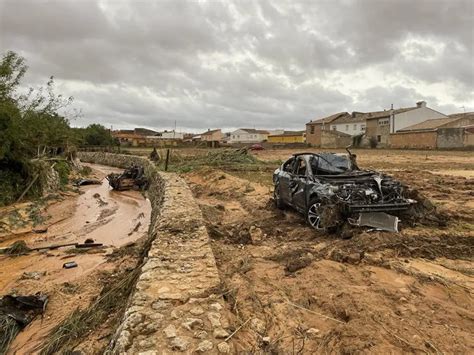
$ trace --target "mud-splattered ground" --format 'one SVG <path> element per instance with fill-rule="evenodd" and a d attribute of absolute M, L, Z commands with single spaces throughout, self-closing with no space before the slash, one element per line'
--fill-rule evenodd
<path fill-rule="evenodd" d="M 151 210 L 150 203 L 137 191 L 116 192 L 111 190 L 105 178 L 106 173 L 113 172 L 112 168 L 96 165 L 90 165 L 93 170 L 92 178 L 101 180 L 102 184 L 79 187 L 79 194 L 71 193 L 63 194 L 61 199 L 49 204 L 38 213 L 41 223 L 32 228 L 40 233 L 35 233 L 30 225 L 22 224 L 16 230 L 14 224 L 9 225 L 9 232 L 0 236 L 0 247 L 6 247 L 19 240 L 24 240 L 30 249 L 51 245 L 74 243 L 83 243 L 87 239 L 92 239 L 97 243 L 102 243 L 104 247 L 87 250 L 70 247 L 38 251 L 15 257 L 0 255 L 0 295 L 9 294 L 25 295 L 40 292 L 47 294 L 49 301 L 42 319 L 36 319 L 21 332 L 11 345 L 10 353 L 23 354 L 37 352 L 50 330 L 68 316 L 77 308 L 82 309 L 88 306 L 100 293 L 104 285 L 112 284 L 118 275 L 134 267 L 140 250 L 140 244 L 147 232 Z M 82 348 L 87 349 L 86 353 L 97 351 L 106 344 L 111 335 L 106 323 L 99 332 L 88 338 Z M 79 265 L 75 268 L 64 269 L 62 264 L 73 260 Z M 8 209 L 17 208 L 21 215 L 23 206 L 12 206 Z"/>
<path fill-rule="evenodd" d="M 359 166 L 384 170 L 418 190 L 432 201 L 444 217 L 441 223 L 405 225 L 400 234 L 361 231 L 350 239 L 345 240 L 309 229 L 301 216 L 290 210 L 280 211 L 273 207 L 271 199 L 271 173 L 265 170 L 248 173 L 240 171 L 228 173 L 214 169 L 206 169 L 186 174 L 185 178 L 191 186 L 207 221 L 213 249 L 223 282 L 222 291 L 234 318 L 234 325 L 245 324 L 233 337 L 238 351 L 286 353 L 354 353 L 358 352 L 389 353 L 413 352 L 418 353 L 473 353 L 474 308 L 472 299 L 474 268 L 474 234 L 473 177 L 474 163 L 471 155 L 464 152 L 447 152 L 359 151 Z M 259 158 L 265 160 L 286 159 L 291 151 L 258 151 Z"/>

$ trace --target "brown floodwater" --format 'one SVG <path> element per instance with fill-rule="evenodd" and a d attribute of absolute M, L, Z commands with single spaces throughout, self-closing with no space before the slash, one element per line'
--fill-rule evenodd
<path fill-rule="evenodd" d="M 66 247 L 57 249 L 34 252 L 19 257 L 0 256 L 0 295 L 8 294 L 14 292 L 22 294 L 29 292 L 47 291 L 51 286 L 80 279 L 97 269 L 107 266 L 103 265 L 106 261 L 105 254 L 111 251 L 115 248 L 134 241 L 147 232 L 151 211 L 150 202 L 139 191 L 113 191 L 105 178 L 106 173 L 121 171 L 110 167 L 91 164 L 86 164 L 92 168 L 95 175 L 102 181 L 102 185 L 92 185 L 80 187 L 82 194 L 75 197 L 70 197 L 52 206 L 45 212 L 56 217 L 60 215 L 59 221 L 51 225 L 46 221 L 47 232 L 39 234 L 33 232 L 10 238 L 0 243 L 0 247 L 5 247 L 17 240 L 24 240 L 30 249 L 55 244 L 82 243 L 87 239 L 92 239 L 97 243 L 103 243 L 105 248 L 99 249 L 94 253 L 86 253 L 76 254 L 69 252 L 75 247 Z M 74 260 L 79 266 L 72 269 L 63 269 L 63 263 Z M 34 272 L 41 273 L 38 280 L 29 278 Z"/>

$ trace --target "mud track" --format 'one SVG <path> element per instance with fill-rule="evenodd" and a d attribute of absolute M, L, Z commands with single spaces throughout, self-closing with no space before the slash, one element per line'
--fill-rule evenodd
<path fill-rule="evenodd" d="M 308 228 L 301 216 L 290 210 L 280 211 L 272 206 L 270 185 L 251 182 L 266 179 L 253 176 L 252 181 L 231 175 L 218 170 L 207 169 L 185 175 L 207 221 L 214 252 L 223 284 L 222 291 L 234 318 L 234 324 L 244 324 L 249 318 L 257 317 L 243 327 L 233 338 L 237 351 L 264 353 L 353 353 L 357 352 L 390 353 L 410 352 L 421 353 L 472 353 L 474 349 L 471 330 L 474 326 L 474 311 L 472 306 L 474 239 L 472 231 L 472 216 L 462 204 L 469 198 L 465 177 L 443 177 L 422 171 L 397 172 L 398 178 L 403 178 L 406 183 L 414 182 L 414 187 L 426 188 L 425 192 L 442 210 L 448 221 L 444 226 L 434 224 L 407 226 L 398 234 L 360 231 L 347 240 L 316 232 Z M 451 198 L 443 194 L 446 203 L 441 204 L 433 197 L 441 195 L 446 188 L 450 188 Z M 426 189 L 428 181 L 438 181 L 434 188 Z"/>

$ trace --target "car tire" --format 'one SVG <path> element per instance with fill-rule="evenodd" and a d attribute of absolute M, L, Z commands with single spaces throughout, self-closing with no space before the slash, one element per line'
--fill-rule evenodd
<path fill-rule="evenodd" d="M 282 210 L 285 209 L 286 205 L 283 201 L 280 194 L 280 188 L 279 184 L 276 184 L 274 190 L 274 194 L 273 194 L 275 205 L 277 208 Z"/>
<path fill-rule="evenodd" d="M 306 221 L 313 229 L 321 231 L 327 230 L 325 228 L 321 226 L 320 221 L 319 211 L 318 210 L 321 204 L 319 200 L 320 199 L 314 198 L 310 200 L 306 213 Z"/>

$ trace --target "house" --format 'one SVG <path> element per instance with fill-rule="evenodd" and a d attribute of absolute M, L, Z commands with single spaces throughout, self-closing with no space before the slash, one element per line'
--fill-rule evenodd
<path fill-rule="evenodd" d="M 357 112 L 352 112 L 354 113 L 350 114 L 343 115 L 334 120 L 330 123 L 328 128 L 332 131 L 336 131 L 344 133 L 348 135 L 353 136 L 365 134 L 366 128 L 366 119 L 363 113 Z"/>
<path fill-rule="evenodd" d="M 319 147 L 321 146 L 321 131 L 327 131 L 331 129 L 331 123 L 334 127 L 336 120 L 344 118 L 349 118 L 352 116 L 347 112 L 340 112 L 321 119 L 316 120 L 312 120 L 306 124 L 306 142 L 311 145 Z"/>
<path fill-rule="evenodd" d="M 245 128 L 241 128 L 231 132 L 230 136 L 229 143 L 258 143 L 266 141 L 268 137 L 269 133 L 268 131 L 264 130 L 251 129 Z"/>
<path fill-rule="evenodd" d="M 216 129 L 212 130 L 208 129 L 209 130 L 205 132 L 200 134 L 200 139 L 201 141 L 212 142 L 218 142 L 222 141 L 223 137 L 223 133 L 222 133 L 221 129 Z"/>
<path fill-rule="evenodd" d="M 161 139 L 172 139 L 183 140 L 184 138 L 184 133 L 182 132 L 177 132 L 174 130 L 169 131 L 165 130 L 162 132 L 158 132 L 155 136 L 155 137 L 159 137 Z"/>
<path fill-rule="evenodd" d="M 366 121 L 366 135 L 368 139 L 377 142 L 377 145 L 382 146 L 388 146 L 390 134 L 392 134 L 409 126 L 423 122 L 429 119 L 445 118 L 449 117 L 439 112 L 427 107 L 425 101 L 416 102 L 416 106 L 412 107 L 386 110 L 382 111 L 370 112 L 364 113 L 362 117 L 365 117 Z"/>
<path fill-rule="evenodd" d="M 422 122 L 404 128 L 390 134 L 390 147 L 395 148 L 420 148 L 425 149 L 448 148 L 460 148 L 471 145 L 470 141 L 472 137 L 469 129 L 474 126 L 474 113 L 451 114 L 445 118 L 429 119 Z"/>
<path fill-rule="evenodd" d="M 281 143 L 285 144 L 292 143 L 305 143 L 306 139 L 306 131 L 284 131 L 280 134 L 270 134 L 268 137 L 268 143 Z"/>

